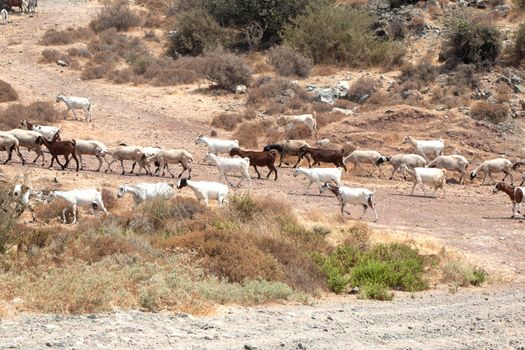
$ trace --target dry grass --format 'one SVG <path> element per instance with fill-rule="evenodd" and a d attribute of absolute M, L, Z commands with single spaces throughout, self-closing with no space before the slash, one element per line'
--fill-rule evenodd
<path fill-rule="evenodd" d="M 12 86 L 8 83 L 2 80 L 0 80 L 0 103 L 16 101 L 18 98 L 18 94 Z"/>
<path fill-rule="evenodd" d="M 59 118 L 59 113 L 54 104 L 50 102 L 34 102 L 28 105 L 18 104 L 11 105 L 5 109 L 0 111 L 0 126 L 3 129 L 10 129 L 19 127 L 22 120 L 26 119 L 36 123 L 48 124 L 56 122 Z"/>
<path fill-rule="evenodd" d="M 499 123 L 503 122 L 508 118 L 509 110 L 507 106 L 503 104 L 497 103 L 492 103 L 481 101 L 475 104 L 471 108 L 470 114 L 473 119 L 480 120 L 484 120 L 489 121 L 493 123 Z"/>
<path fill-rule="evenodd" d="M 46 31 L 40 40 L 38 44 L 48 46 L 55 45 L 66 45 L 71 44 L 75 42 L 79 42 L 86 41 L 93 36 L 93 32 L 86 28 L 78 28 L 76 29 L 71 27 L 64 30 L 59 31 L 55 29 L 50 29 Z"/>

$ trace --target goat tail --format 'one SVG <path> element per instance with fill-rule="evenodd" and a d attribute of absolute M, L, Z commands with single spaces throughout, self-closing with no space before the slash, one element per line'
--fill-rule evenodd
<path fill-rule="evenodd" d="M 76 144 L 76 140 L 72 139 L 71 142 L 75 147 Z"/>

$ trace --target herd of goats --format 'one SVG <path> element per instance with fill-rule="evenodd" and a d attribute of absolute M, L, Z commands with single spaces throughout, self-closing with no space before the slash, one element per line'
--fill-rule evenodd
<path fill-rule="evenodd" d="M 352 163 L 357 170 L 362 164 L 372 164 L 373 170 L 370 177 L 377 169 L 381 177 L 381 166 L 389 162 L 393 167 L 390 179 L 398 172 L 410 177 L 413 183 L 411 196 L 418 184 L 426 195 L 425 185 L 434 190 L 433 197 L 440 188 L 445 196 L 446 171 L 459 172 L 461 184 L 467 175 L 469 161 L 461 155 L 443 155 L 444 140 L 419 140 L 407 135 L 403 141 L 411 146 L 415 153 L 386 156 L 371 150 L 354 150 L 350 152 L 340 149 L 328 149 L 321 141 L 319 148 L 311 147 L 305 140 L 287 140 L 280 143 L 265 145 L 262 151 L 249 151 L 240 149 L 238 141 L 205 137 L 201 134 L 194 143 L 207 146 L 207 153 L 204 160 L 213 163 L 226 183 L 191 180 L 193 157 L 187 150 L 134 146 L 122 144 L 111 148 L 96 140 L 61 140 L 59 127 L 33 124 L 27 120 L 22 120 L 20 128 L 0 132 L 0 151 L 7 151 L 6 165 L 11 160 L 13 153 L 17 154 L 24 166 L 26 162 L 20 151 L 21 146 L 37 154 L 34 163 L 41 158 L 41 164 L 45 165 L 43 146 L 47 149 L 52 158 L 49 168 L 53 168 L 55 160 L 64 171 L 72 159 L 76 162 L 76 171 L 84 168 L 82 156 L 95 156 L 99 163 L 96 171 L 100 171 L 105 160 L 107 164 L 106 172 L 113 172 L 112 165 L 120 161 L 121 173 L 125 174 L 124 161 L 133 161 L 130 173 L 134 172 L 137 164 L 139 168 L 137 175 L 144 171 L 150 175 L 164 176 L 166 172 L 175 177 L 169 166 L 179 164 L 184 168 L 178 176 L 177 190 L 187 187 L 193 191 L 198 201 L 216 200 L 221 205 L 227 203 L 230 186 L 234 186 L 227 175 L 240 174 L 240 180 L 237 187 L 246 179 L 251 189 L 251 178 L 248 167 L 253 166 L 260 180 L 261 176 L 257 167 L 268 167 L 267 179 L 274 173 L 274 180 L 279 179 L 275 164 L 279 156 L 279 168 L 286 156 L 297 156 L 293 177 L 304 175 L 309 181 L 305 191 L 306 195 L 312 184 L 316 184 L 320 193 L 327 189 L 334 193 L 341 203 L 341 214 L 345 213 L 346 204 L 361 206 L 363 210 L 360 219 L 371 209 L 378 220 L 373 200 L 374 193 L 368 189 L 344 186 L 341 182 L 342 171 L 347 171 L 347 164 Z M 57 198 L 64 200 L 66 204 L 62 211 L 62 220 L 66 223 L 66 212 L 71 208 L 73 215 L 73 223 L 77 223 L 76 212 L 77 206 L 91 206 L 107 213 L 100 190 L 86 189 L 66 191 L 53 191 L 45 194 L 22 184 L 16 184 L 11 194 L 17 198 L 18 216 L 28 209 L 37 220 L 29 199 L 34 198 L 49 202 Z M 483 173 L 482 184 L 489 178 L 493 183 L 492 173 L 505 173 L 502 180 L 495 185 L 494 192 L 502 191 L 508 194 L 513 204 L 512 218 L 519 212 L 524 192 L 525 172 L 519 186 L 515 186 L 512 172 L 525 162 L 519 161 L 513 163 L 504 157 L 484 161 L 469 174 L 472 181 L 479 173 Z M 174 185 L 164 182 L 121 185 L 118 190 L 119 199 L 127 193 L 132 196 L 136 207 L 145 201 L 158 197 L 170 197 L 175 195 Z M 67 107 L 66 116 L 70 110 L 77 120 L 76 110 L 83 110 L 85 119 L 91 120 L 91 100 L 87 98 L 59 95 L 56 102 L 64 102 Z M 311 129 L 317 136 L 315 113 L 296 116 L 285 116 L 287 128 L 301 124 Z M 302 159 L 307 159 L 308 167 L 297 167 Z M 322 163 L 332 164 L 336 167 L 316 167 Z M 508 175 L 511 179 L 510 186 L 504 182 Z M 66 158 L 62 165 L 59 156 Z M 225 153 L 230 157 L 218 156 Z M 181 177 L 187 171 L 187 177 Z"/>

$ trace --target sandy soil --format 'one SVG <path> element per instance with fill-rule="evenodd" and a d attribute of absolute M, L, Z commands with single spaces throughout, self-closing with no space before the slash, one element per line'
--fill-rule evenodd
<path fill-rule="evenodd" d="M 512 282 L 517 291 L 499 292 L 486 297 L 478 293 L 467 291 L 455 295 L 423 293 L 414 300 L 402 298 L 391 303 L 358 302 L 352 298 L 335 303 L 323 303 L 314 307 L 296 306 L 255 309 L 234 308 L 215 318 L 207 319 L 182 318 L 177 316 L 134 313 L 119 313 L 93 318 L 93 331 L 119 330 L 120 341 L 127 337 L 129 346 L 155 347 L 146 340 L 156 338 L 146 333 L 155 330 L 155 323 L 172 321 L 194 330 L 170 338 L 171 331 L 165 329 L 166 337 L 156 339 L 161 347 L 183 343 L 192 345 L 183 348 L 240 348 L 244 343 L 257 345 L 261 348 L 276 348 L 282 341 L 286 348 L 295 348 L 300 343 L 318 348 L 369 347 L 422 348 L 477 348 L 481 347 L 516 348 L 525 333 L 523 316 L 525 271 L 525 240 L 523 220 L 510 220 L 511 204 L 504 194 L 493 195 L 491 186 L 451 185 L 447 187 L 447 199 L 408 196 L 411 185 L 407 182 L 355 176 L 352 171 L 344 176 L 345 183 L 365 186 L 375 191 L 379 221 L 370 225 L 401 239 L 432 242 L 460 252 L 489 271 L 496 281 Z M 241 107 L 243 101 L 237 96 L 216 96 L 200 93 L 197 86 L 158 88 L 143 86 L 111 85 L 102 81 L 80 81 L 77 73 L 57 66 L 36 64 L 43 48 L 36 43 L 46 29 L 85 25 L 98 8 L 92 1 L 40 1 L 40 13 L 34 17 L 11 15 L 12 24 L 0 27 L 5 44 L 1 46 L 0 77 L 13 85 L 24 103 L 40 100 L 53 101 L 59 92 L 90 97 L 94 100 L 93 121 L 90 125 L 73 121 L 63 121 L 63 138 L 96 138 L 111 146 L 123 142 L 148 146 L 162 145 L 168 148 L 187 148 L 197 161 L 192 175 L 197 179 L 218 179 L 216 168 L 200 163 L 206 151 L 193 143 L 197 135 L 210 132 L 209 119 L 216 113 Z M 80 334 L 84 318 L 37 318 L 0 322 L 0 348 L 13 344 L 22 348 L 41 348 L 48 342 L 58 341 L 69 347 L 97 346 L 106 347 L 112 342 L 112 332 L 95 340 Z M 339 209 L 337 199 L 327 194 L 319 196 L 313 186 L 309 196 L 303 195 L 307 180 L 292 177 L 292 169 L 284 168 L 279 171 L 279 181 L 253 180 L 253 192 L 258 195 L 280 196 L 289 201 L 301 214 L 310 217 L 335 214 Z M 150 177 L 100 173 L 49 170 L 31 165 L 24 167 L 15 162 L 7 166 L 0 166 L 0 170 L 12 176 L 28 175 L 33 187 L 49 186 L 55 175 L 64 189 L 101 185 L 115 187 L 121 183 L 153 181 Z M 145 330 L 139 337 L 135 334 L 141 326 L 136 321 L 141 321 Z M 210 330 L 202 331 L 195 328 L 210 323 Z M 95 168 L 95 160 L 86 162 L 90 169 Z M 48 322 L 56 328 L 47 329 L 42 323 Z M 86 339 L 86 343 L 74 344 L 79 338 Z M 182 195 L 191 196 L 190 190 L 183 190 Z M 337 321 L 326 321 L 329 314 Z M 210 341 L 203 339 L 206 334 L 211 337 Z M 221 330 L 232 330 L 225 335 Z"/>

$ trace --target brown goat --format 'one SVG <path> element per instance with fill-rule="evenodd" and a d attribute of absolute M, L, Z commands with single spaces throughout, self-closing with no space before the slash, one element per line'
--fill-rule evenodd
<path fill-rule="evenodd" d="M 493 190 L 493 193 L 498 193 L 496 192 L 502 191 L 506 193 L 509 197 L 513 203 L 513 213 L 511 218 L 516 217 L 516 212 L 521 214 L 520 210 L 521 204 L 524 199 L 524 193 L 522 187 L 515 187 L 511 185 L 508 185 L 503 182 L 498 182 Z"/>
<path fill-rule="evenodd" d="M 299 157 L 301 159 L 306 156 L 310 169 L 312 165 L 307 155 L 310 155 L 313 160 L 313 165 L 317 165 L 319 166 L 321 162 L 328 163 L 333 163 L 337 167 L 343 167 L 346 173 L 347 169 L 343 161 L 343 156 L 344 150 L 331 150 L 315 148 L 312 148 L 306 145 L 300 148 L 300 152 Z"/>
<path fill-rule="evenodd" d="M 233 156 L 238 156 L 242 158 L 248 157 L 250 161 L 250 165 L 254 167 L 259 179 L 262 177 L 258 171 L 257 166 L 267 166 L 270 170 L 266 177 L 269 178 L 270 174 L 274 171 L 275 175 L 274 181 L 278 179 L 277 170 L 274 164 L 278 153 L 276 150 L 264 151 L 245 151 L 238 148 L 233 148 L 228 155 Z"/>
<path fill-rule="evenodd" d="M 79 167 L 79 163 L 78 159 L 76 155 L 76 144 L 75 140 L 67 141 L 57 141 L 58 133 L 57 133 L 52 141 L 48 141 L 45 137 L 39 137 L 38 142 L 46 146 L 52 156 L 51 164 L 50 164 L 49 168 L 52 168 L 55 159 L 60 166 L 61 166 L 63 171 L 68 165 L 69 163 L 69 156 L 72 156 L 76 163 L 76 170 L 78 173 Z M 57 156 L 62 155 L 65 157 L 65 163 L 63 166 L 59 161 Z"/>

